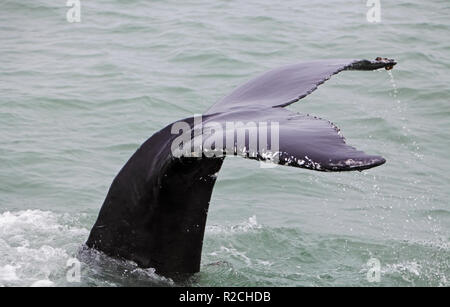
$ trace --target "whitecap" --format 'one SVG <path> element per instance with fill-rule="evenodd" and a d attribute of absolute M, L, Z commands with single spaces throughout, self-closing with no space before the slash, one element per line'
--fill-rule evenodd
<path fill-rule="evenodd" d="M 72 216 L 61 215 L 50 211 L 34 210 L 24 210 L 22 211 L 7 211 L 0 214 L 0 251 L 2 255 L 0 259 L 0 285 L 16 285 L 20 279 L 20 285 L 29 286 L 34 284 L 46 286 L 50 286 L 49 276 L 55 276 L 63 281 L 67 269 L 66 262 L 77 250 L 79 245 L 88 233 L 87 229 L 73 225 L 77 225 L 76 217 Z"/>
<path fill-rule="evenodd" d="M 0 281 L 15 281 L 19 280 L 19 279 L 16 273 L 18 266 L 6 265 L 2 267 L 0 267 Z"/>

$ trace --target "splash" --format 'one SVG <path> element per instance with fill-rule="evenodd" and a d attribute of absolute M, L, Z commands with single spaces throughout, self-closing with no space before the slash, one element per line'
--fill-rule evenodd
<path fill-rule="evenodd" d="M 401 102 L 398 98 L 398 88 L 392 72 L 392 70 L 387 70 L 387 72 L 390 78 L 390 82 L 393 88 L 393 96 L 397 101 L 398 103 L 402 103 Z"/>
<path fill-rule="evenodd" d="M 405 106 L 399 98 L 399 92 L 396 80 L 395 79 L 392 70 L 387 70 L 387 75 L 388 73 L 390 81 L 392 88 L 392 93 L 390 93 L 390 95 L 396 102 L 396 110 L 399 115 L 400 120 L 402 121 L 406 121 L 406 119 L 403 115 L 405 111 Z M 402 126 L 403 130 L 409 130 L 404 125 Z M 408 134 L 404 134 L 405 136 Z"/>
<path fill-rule="evenodd" d="M 17 277 L 16 271 L 19 267 L 20 266 L 4 265 L 6 266 L 0 267 L 0 282 L 3 281 L 15 281 L 19 280 L 18 275 Z"/>
<path fill-rule="evenodd" d="M 225 234 L 240 233 L 244 233 L 262 228 L 262 224 L 261 226 L 257 221 L 256 215 L 252 215 L 254 216 L 248 218 L 248 220 L 236 225 L 228 226 L 217 225 L 207 226 L 206 229 L 207 233 L 215 234 L 219 234 L 221 233 Z"/>
<path fill-rule="evenodd" d="M 2 256 L 0 260 L 0 286 L 48 286 L 65 277 L 66 262 L 76 250 L 79 241 L 83 239 L 89 233 L 87 229 L 67 225 L 74 219 L 66 215 L 59 215 L 50 211 L 32 210 L 6 212 L 0 213 L 0 252 Z"/>
<path fill-rule="evenodd" d="M 399 116 L 398 117 L 402 122 L 402 132 L 403 136 L 408 137 L 412 136 L 411 130 L 406 126 L 405 122 L 407 121 L 404 115 L 406 111 L 406 106 L 399 98 L 399 93 L 398 86 L 393 74 L 392 70 L 387 70 L 393 90 L 390 95 L 393 97 L 396 102 L 396 111 Z M 420 160 L 424 158 L 423 154 L 419 154 L 420 148 L 416 140 L 412 140 L 412 147 L 413 145 L 412 151 L 415 157 Z"/>
<path fill-rule="evenodd" d="M 140 268 L 135 262 L 131 261 L 112 258 L 101 252 L 93 249 L 89 249 L 84 245 L 80 250 L 79 255 L 80 259 L 85 265 L 85 274 L 96 283 L 98 284 L 98 280 L 102 280 L 103 284 L 101 285 L 110 286 L 116 286 L 121 285 L 124 283 L 133 283 L 154 286 L 174 286 L 175 284 L 173 280 L 157 274 L 155 268 Z M 119 276 L 116 278 L 113 276 Z"/>

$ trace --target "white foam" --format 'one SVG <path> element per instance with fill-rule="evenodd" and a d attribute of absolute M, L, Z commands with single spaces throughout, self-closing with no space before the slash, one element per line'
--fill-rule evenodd
<path fill-rule="evenodd" d="M 247 256 L 246 256 L 245 252 L 241 252 L 237 250 L 231 246 L 229 248 L 224 246 L 221 246 L 220 251 L 223 252 L 230 254 L 235 257 L 244 260 L 248 267 L 252 265 L 252 263 L 251 259 Z"/>
<path fill-rule="evenodd" d="M 0 281 L 14 281 L 19 280 L 19 279 L 16 273 L 17 266 L 8 265 L 4 265 L 6 266 L 0 267 Z"/>
<path fill-rule="evenodd" d="M 381 272 L 386 274 L 399 273 L 401 274 L 408 273 L 412 274 L 416 276 L 420 276 L 421 274 L 421 265 L 414 261 L 409 261 L 407 262 L 390 264 L 386 265 L 386 268 Z"/>
<path fill-rule="evenodd" d="M 242 223 L 235 225 L 229 226 L 215 225 L 207 226 L 206 229 L 207 233 L 216 234 L 225 233 L 223 234 L 232 233 L 238 233 L 242 232 L 243 233 L 251 231 L 258 229 L 261 229 L 262 227 L 257 221 L 256 215 L 252 215 L 254 216 L 248 218 L 248 220 Z"/>
<path fill-rule="evenodd" d="M 56 235 L 60 232 L 71 233 L 76 235 L 80 233 L 84 235 L 88 233 L 87 229 L 68 226 L 58 220 L 66 220 L 70 217 L 67 215 L 62 215 L 60 216 L 50 211 L 32 210 L 24 210 L 26 211 L 6 212 L 0 213 L 0 238 L 15 236 L 13 238 L 17 240 L 24 236 L 42 232 L 46 232 L 47 233 L 52 232 L 52 234 Z"/>
<path fill-rule="evenodd" d="M 49 276 L 56 276 L 65 277 L 66 262 L 77 249 L 82 240 L 87 236 L 88 230 L 82 227 L 70 226 L 74 224 L 74 217 L 67 215 L 60 215 L 50 211 L 32 210 L 6 212 L 0 213 L 0 252 L 2 256 L 0 260 L 0 286 L 5 286 L 21 284 L 25 286 L 34 285 L 49 286 L 55 282 L 49 281 Z"/>

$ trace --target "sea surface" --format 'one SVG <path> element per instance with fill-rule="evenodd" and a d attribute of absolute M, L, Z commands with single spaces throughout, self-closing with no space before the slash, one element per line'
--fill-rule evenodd
<path fill-rule="evenodd" d="M 450 161 L 450 1 L 381 1 L 381 22 L 368 23 L 366 1 L 223 0 L 217 1 L 81 0 L 81 22 L 69 23 L 65 17 L 69 9 L 65 0 L 0 0 L 0 286 L 421 286 L 450 286 Z M 335 76 L 311 95 L 288 108 L 294 111 L 312 114 L 331 120 L 340 127 L 348 143 L 369 153 L 382 155 L 388 160 L 385 165 L 364 172 L 324 173 L 286 167 L 262 169 L 257 162 L 236 158 L 226 159 L 213 194 L 208 219 L 200 273 L 183 282 L 156 275 L 153 269 L 141 270 L 133 263 L 114 260 L 94 252 L 80 251 L 96 218 L 113 178 L 128 159 L 148 137 L 171 122 L 203 112 L 237 86 L 262 72 L 281 65 L 316 59 L 347 58 L 374 58 L 379 56 L 397 59 L 398 65 L 391 71 L 345 72 Z M 80 283 L 68 280 L 68 260 L 75 257 L 81 261 Z M 378 282 L 372 278 L 370 261 L 378 258 L 380 277 Z"/>

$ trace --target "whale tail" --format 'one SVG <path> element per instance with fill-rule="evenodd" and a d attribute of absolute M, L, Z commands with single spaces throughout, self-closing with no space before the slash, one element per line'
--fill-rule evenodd
<path fill-rule="evenodd" d="M 337 127 L 329 121 L 307 115 L 297 114 L 282 108 L 308 95 L 333 75 L 344 70 L 372 70 L 382 68 L 390 69 L 397 63 L 393 60 L 378 58 L 374 61 L 362 60 L 330 60 L 309 62 L 282 67 L 269 72 L 248 82 L 214 105 L 204 114 L 200 122 L 202 132 L 197 134 L 199 123 L 195 116 L 167 126 L 153 135 L 139 148 L 114 179 L 86 245 L 101 251 L 110 256 L 131 260 L 143 267 L 154 267 L 158 273 L 194 273 L 199 271 L 204 234 L 209 204 L 216 178 L 226 155 L 239 155 L 246 158 L 319 171 L 342 171 L 365 170 L 385 163 L 385 159 L 376 155 L 369 155 L 346 144 Z M 228 123 L 248 123 L 230 127 Z"/>

